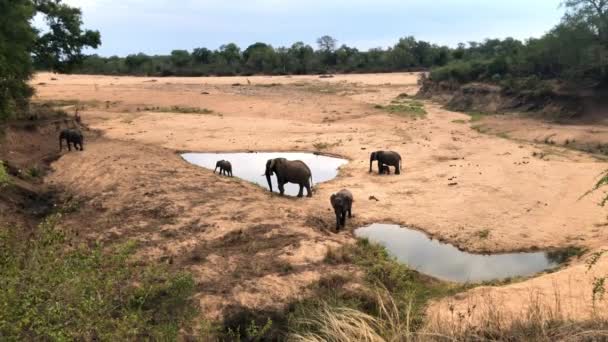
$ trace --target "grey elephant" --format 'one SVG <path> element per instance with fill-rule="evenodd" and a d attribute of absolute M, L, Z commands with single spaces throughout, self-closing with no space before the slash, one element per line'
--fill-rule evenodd
<path fill-rule="evenodd" d="M 398 175 L 401 173 L 402 159 L 399 153 L 392 151 L 377 151 L 372 153 L 371 152 L 370 161 L 370 167 L 369 172 L 372 173 L 372 165 L 374 161 L 378 161 L 379 174 L 383 174 L 386 170 L 383 166 L 391 166 L 395 167 L 395 174 Z M 390 175 L 390 168 L 388 172 Z"/>
<path fill-rule="evenodd" d="M 287 183 L 294 183 L 300 186 L 298 197 L 302 197 L 304 186 L 307 190 L 307 197 L 312 197 L 312 174 L 310 168 L 303 162 L 299 160 L 293 161 L 289 161 L 284 158 L 277 158 L 275 159 L 269 159 L 266 164 L 265 175 L 271 192 L 273 191 L 271 177 L 273 173 L 277 176 L 278 187 L 281 195 L 284 195 L 284 185 Z"/>
<path fill-rule="evenodd" d="M 214 170 L 214 174 L 219 167 L 219 174 L 221 174 L 232 177 L 233 176 L 232 171 L 232 166 L 230 162 L 225 160 L 219 160 L 221 161 L 217 161 L 216 166 Z"/>
<path fill-rule="evenodd" d="M 84 136 L 80 130 L 76 129 L 65 129 L 60 132 L 59 138 L 60 152 L 63 148 L 63 141 L 65 140 L 67 144 L 68 150 L 71 151 L 71 145 L 73 145 L 76 150 L 84 151 L 83 150 Z"/>
<path fill-rule="evenodd" d="M 332 206 L 334 210 L 336 217 L 336 232 L 345 227 L 346 218 L 347 212 L 349 218 L 352 218 L 352 214 L 353 194 L 348 190 L 344 189 L 336 193 L 331 195 L 330 200 Z"/>

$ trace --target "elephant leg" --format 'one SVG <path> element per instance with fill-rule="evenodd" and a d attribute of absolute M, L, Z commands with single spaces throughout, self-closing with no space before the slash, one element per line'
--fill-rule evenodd
<path fill-rule="evenodd" d="M 305 188 L 306 186 L 307 193 L 307 197 L 312 197 L 312 191 L 311 187 L 309 183 L 306 183 Z"/>
<path fill-rule="evenodd" d="M 279 190 L 281 195 L 284 195 L 284 183 L 279 182 L 278 185 Z"/>
<path fill-rule="evenodd" d="M 352 207 L 349 207 L 348 210 L 348 217 L 351 218 L 352 218 Z"/>
<path fill-rule="evenodd" d="M 341 226 L 344 227 L 345 227 L 346 217 L 346 211 L 343 210 L 341 214 Z"/>
<path fill-rule="evenodd" d="M 301 184 L 300 183 L 299 188 L 298 197 L 303 197 L 303 190 L 304 186 Z"/>
<path fill-rule="evenodd" d="M 71 153 L 72 147 L 71 149 L 72 142 L 68 140 L 67 144 L 69 152 L 70 151 Z"/>
<path fill-rule="evenodd" d="M 401 174 L 399 166 L 399 163 L 397 163 L 395 167 L 395 173 L 396 175 L 400 175 Z"/>

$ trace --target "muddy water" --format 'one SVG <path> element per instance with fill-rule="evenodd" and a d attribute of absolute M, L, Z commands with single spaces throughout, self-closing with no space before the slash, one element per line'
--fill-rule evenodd
<path fill-rule="evenodd" d="M 238 177 L 259 185 L 268 190 L 267 182 L 264 173 L 267 160 L 275 158 L 285 158 L 289 160 L 300 160 L 304 162 L 308 165 L 312 172 L 313 184 L 329 181 L 337 176 L 339 167 L 347 163 L 347 160 L 343 159 L 313 154 L 314 153 L 299 153 L 293 152 L 285 153 L 281 152 L 261 153 L 186 153 L 181 156 L 188 162 L 198 166 L 213 170 L 217 161 L 223 159 L 231 162 L 233 170 L 233 176 Z M 296 196 L 299 190 L 299 185 L 289 183 L 285 185 L 285 195 Z M 278 192 L 277 177 L 273 175 L 272 179 L 274 192 Z M 306 189 L 304 189 L 304 195 L 306 196 Z"/>
<path fill-rule="evenodd" d="M 527 276 L 559 266 L 559 261 L 551 259 L 551 255 L 545 252 L 529 253 L 517 253 L 485 255 L 466 253 L 449 244 L 445 244 L 427 237 L 424 233 L 395 225 L 375 224 L 355 231 L 357 237 L 364 238 L 382 245 L 401 262 L 422 273 L 444 280 L 462 283 L 476 283 L 485 281 L 498 280 L 518 276 Z"/>

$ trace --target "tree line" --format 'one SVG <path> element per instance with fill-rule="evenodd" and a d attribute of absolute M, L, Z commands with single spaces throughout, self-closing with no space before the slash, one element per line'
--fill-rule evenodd
<path fill-rule="evenodd" d="M 191 50 L 174 50 L 168 55 L 158 55 L 152 56 L 141 53 L 129 55 L 125 57 L 112 56 L 107 58 L 94 55 L 86 57 L 83 62 L 75 71 L 80 73 L 152 76 L 209 76 L 213 75 L 222 76 L 264 74 L 273 75 L 372 72 L 384 72 L 427 69 L 431 67 L 445 65 L 450 59 L 450 49 L 445 46 L 440 46 L 410 37 L 401 38 L 393 47 L 386 49 L 377 48 L 364 51 L 345 45 L 338 46 L 337 40 L 329 36 L 323 36 L 317 40 L 317 49 L 302 42 L 297 42 L 288 47 L 274 47 L 268 44 L 259 42 L 252 44 L 243 50 L 234 43 L 222 45 L 219 49 L 213 50 L 203 47 Z"/>
<path fill-rule="evenodd" d="M 520 90 L 549 91 L 559 82 L 578 89 L 583 87 L 594 88 L 608 86 L 608 0 L 568 0 L 562 2 L 566 12 L 560 23 L 540 38 L 523 41 L 512 39 L 488 39 L 481 43 L 460 44 L 452 53 L 453 59 L 446 65 L 432 69 L 430 79 L 434 81 L 448 81 L 462 84 L 477 81 L 496 83 L 508 89 Z"/>

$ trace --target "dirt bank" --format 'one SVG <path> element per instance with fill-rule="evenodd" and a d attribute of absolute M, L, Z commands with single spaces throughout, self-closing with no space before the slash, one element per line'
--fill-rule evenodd
<path fill-rule="evenodd" d="M 258 308 L 275 307 L 306 294 L 306 286 L 332 270 L 321 262 L 328 248 L 353 241 L 350 232 L 332 235 L 333 215 L 329 206 L 329 194 L 346 187 L 355 195 L 354 219 L 348 223 L 350 229 L 372 222 L 393 222 L 415 227 L 469 251 L 506 251 L 561 247 L 574 245 L 595 250 L 608 244 L 608 237 L 602 227 L 606 214 L 596 205 L 597 196 L 578 200 L 607 165 L 584 153 L 553 147 L 560 152 L 549 158 L 536 157 L 543 147 L 531 142 L 519 142 L 480 133 L 470 128 L 467 117 L 427 102 L 425 119 L 387 113 L 373 105 L 386 105 L 401 93 L 416 93 L 416 75 L 404 74 L 339 76 L 328 81 L 305 77 L 213 78 L 156 79 L 128 77 L 60 76 L 53 82 L 50 74 L 40 74 L 32 81 L 37 87 L 37 100 L 65 100 L 68 112 L 78 103 L 84 121 L 105 136 L 90 143 L 83 153 L 66 155 L 54 163 L 48 184 L 69 187 L 80 197 L 84 216 L 74 221 L 72 229 L 82 229 L 78 222 L 93 222 L 83 234 L 93 239 L 120 241 L 135 239 L 141 243 L 140 256 L 192 271 L 198 282 L 200 304 L 209 317 L 217 317 L 230 305 Z M 314 199 L 281 199 L 239 179 L 226 179 L 186 163 L 175 152 L 180 151 L 313 151 L 318 149 L 350 159 L 336 180 L 318 185 Z M 382 149 L 398 150 L 404 158 L 404 175 L 387 177 L 368 173 L 370 152 Z M 569 277 L 579 275 L 575 266 L 548 276 L 524 282 L 517 286 L 557 284 L 561 287 Z M 517 293 L 518 287 L 492 288 L 490 293 Z M 513 301 L 514 307 L 525 302 L 523 298 Z M 608 265 L 601 264 L 598 271 L 608 271 Z"/>

